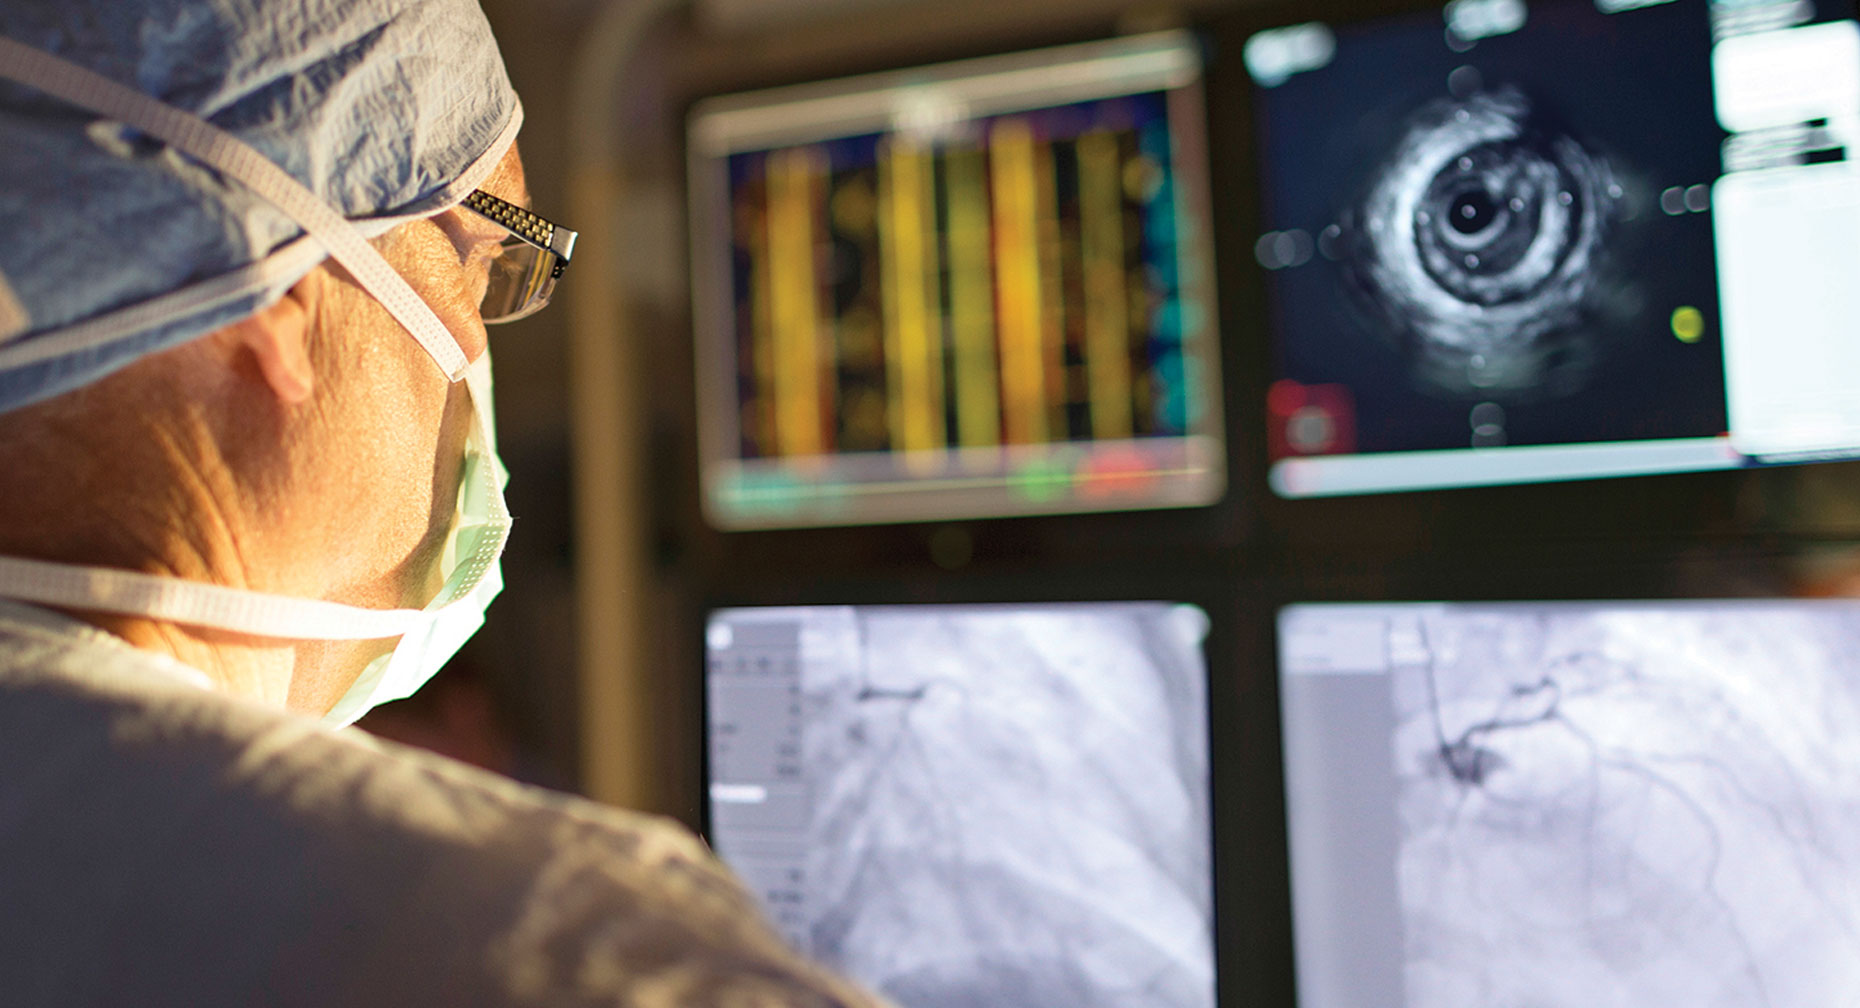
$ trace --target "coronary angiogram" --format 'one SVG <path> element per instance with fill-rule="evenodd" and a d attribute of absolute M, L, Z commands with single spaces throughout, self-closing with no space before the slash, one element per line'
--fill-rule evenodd
<path fill-rule="evenodd" d="M 813 911 L 806 944 L 816 955 L 909 1008 L 963 1008 L 1009 1004 L 1046 1008 L 1141 1004 L 1172 1008 L 1212 1008 L 1214 998 L 1205 690 L 1200 611 L 1158 604 L 1072 607 L 859 610 L 845 662 L 815 664 L 804 682 L 806 767 L 813 806 L 807 874 Z"/>
<path fill-rule="evenodd" d="M 1851 726 L 1860 715 L 1860 622 L 1851 611 L 1791 612 L 1779 609 L 1582 611 L 1493 608 L 1428 612 L 1397 632 L 1391 649 L 1404 656 L 1391 675 L 1399 723 L 1395 742 L 1401 828 L 1398 874 L 1405 930 L 1408 1008 L 1578 1005 L 1843 1006 L 1860 985 L 1860 744 Z"/>

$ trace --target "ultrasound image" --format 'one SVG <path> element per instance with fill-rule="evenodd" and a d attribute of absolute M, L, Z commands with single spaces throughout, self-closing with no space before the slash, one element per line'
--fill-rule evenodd
<path fill-rule="evenodd" d="M 1214 997 L 1204 665 L 1199 651 L 1206 618 L 1197 610 L 1156 604 L 1041 609 L 859 610 L 842 661 L 810 663 L 804 682 L 804 753 L 814 812 L 807 844 L 811 952 L 909 1008 L 1125 1008 L 1212 1008 Z"/>
<path fill-rule="evenodd" d="M 1695 5 L 1669 4 L 1605 15 L 1585 0 L 1532 3 L 1518 30 L 1454 47 L 1443 36 L 1438 13 L 1337 25 L 1330 59 L 1281 79 L 1258 82 L 1253 127 L 1261 167 L 1262 219 L 1254 248 L 1268 288 L 1279 395 L 1286 402 L 1318 405 L 1342 433 L 1318 438 L 1288 426 L 1274 455 L 1333 455 L 1718 437 L 1727 425 L 1710 185 L 1721 173 L 1722 130 L 1714 115 L 1709 21 Z M 1288 424 L 1304 414 L 1274 407 Z"/>
<path fill-rule="evenodd" d="M 1836 1008 L 1853 1005 L 1860 983 L 1860 772 L 1860 614 L 1847 607 L 1800 610 L 1748 607 L 1597 612 L 1572 609 L 1432 611 L 1391 633 L 1401 836 L 1398 871 L 1406 939 L 1406 1008 L 1688 1005 L 1692 1008 Z"/>
<path fill-rule="evenodd" d="M 1404 135 L 1378 169 L 1365 201 L 1347 214 L 1337 237 L 1346 274 L 1385 337 L 1412 341 L 1409 355 L 1417 382 L 1452 395 L 1481 394 L 1487 397 L 1579 388 L 1598 353 L 1596 331 L 1581 324 L 1595 313 L 1597 292 L 1607 289 L 1604 249 L 1625 192 L 1606 161 L 1576 139 L 1538 122 L 1525 95 L 1513 88 L 1433 101 L 1411 116 Z"/>

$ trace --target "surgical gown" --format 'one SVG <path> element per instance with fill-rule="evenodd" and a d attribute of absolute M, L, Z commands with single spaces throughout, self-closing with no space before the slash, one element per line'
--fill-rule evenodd
<path fill-rule="evenodd" d="M 537 1006 L 876 1006 L 877 1001 L 794 954 L 772 934 L 746 894 L 694 837 L 672 823 L 526 787 L 453 763 L 212 691 L 199 672 L 49 611 L 0 602 L 0 1000 L 8 1005 Z"/>

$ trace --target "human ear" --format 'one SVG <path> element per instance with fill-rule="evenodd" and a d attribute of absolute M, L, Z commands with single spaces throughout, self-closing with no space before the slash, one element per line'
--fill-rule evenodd
<path fill-rule="evenodd" d="M 297 405 L 307 400 L 313 391 L 314 374 L 307 350 L 309 313 L 303 300 L 305 286 L 301 282 L 276 303 L 230 327 L 239 344 L 252 353 L 261 374 L 281 403 L 288 405 Z"/>

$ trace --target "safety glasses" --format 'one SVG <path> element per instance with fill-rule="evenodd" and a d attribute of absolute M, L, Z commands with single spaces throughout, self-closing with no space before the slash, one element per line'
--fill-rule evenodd
<path fill-rule="evenodd" d="M 482 319 L 487 325 L 521 319 L 545 306 L 572 256 L 577 233 L 554 224 L 518 206 L 476 189 L 461 204 L 509 232 L 490 268 L 489 283 L 480 306 Z"/>

